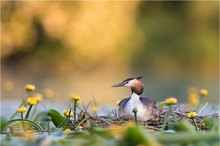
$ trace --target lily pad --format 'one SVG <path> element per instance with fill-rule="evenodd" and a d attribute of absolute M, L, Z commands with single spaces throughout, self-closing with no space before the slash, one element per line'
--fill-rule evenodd
<path fill-rule="evenodd" d="M 67 121 L 65 117 L 62 116 L 59 112 L 54 109 L 50 109 L 47 114 L 52 118 L 52 121 L 54 125 L 58 128 L 59 128 L 67 124 L 68 121 Z"/>
<path fill-rule="evenodd" d="M 9 121 L 7 125 L 4 129 L 3 131 L 6 131 L 11 133 L 13 134 L 17 133 L 15 134 L 20 133 L 26 131 L 38 132 L 42 132 L 44 130 L 41 127 L 41 126 L 34 122 L 30 120 L 26 119 L 24 119 L 24 126 L 23 128 L 22 120 L 20 119 L 15 119 L 10 121 Z"/>

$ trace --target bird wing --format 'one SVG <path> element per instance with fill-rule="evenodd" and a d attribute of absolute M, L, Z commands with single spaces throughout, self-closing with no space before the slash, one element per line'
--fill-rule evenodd
<path fill-rule="evenodd" d="M 158 108 L 156 106 L 156 100 L 153 99 L 149 97 L 145 96 L 142 96 L 139 98 L 143 105 L 144 104 L 146 107 L 151 108 L 156 108 L 154 109 Z"/>
<path fill-rule="evenodd" d="M 126 98 L 120 101 L 119 106 L 119 111 L 123 110 L 126 104 L 130 99 L 132 97 L 127 97 L 129 98 Z"/>

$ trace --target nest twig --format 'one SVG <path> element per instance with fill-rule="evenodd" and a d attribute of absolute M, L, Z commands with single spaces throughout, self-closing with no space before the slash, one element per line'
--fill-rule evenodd
<path fill-rule="evenodd" d="M 160 129 L 164 126 L 165 122 L 164 124 L 165 117 L 168 117 L 170 123 L 171 122 L 175 122 L 174 118 L 175 119 L 178 121 L 182 119 L 188 118 L 187 117 L 188 111 L 185 111 L 189 108 L 187 107 L 182 107 L 181 109 L 177 107 L 174 107 L 174 115 L 170 115 L 169 110 L 169 108 L 164 108 L 160 111 L 159 116 L 157 119 L 152 119 L 147 121 L 141 122 L 139 122 L 139 124 L 145 126 L 150 129 Z M 88 116 L 91 124 L 100 127 L 108 128 L 109 127 L 120 126 L 124 126 L 129 120 L 124 119 L 120 119 L 118 115 L 117 110 L 111 110 L 113 111 L 109 113 L 108 116 L 98 116 L 87 112 L 83 114 Z M 211 117 L 215 118 L 219 118 L 219 115 L 217 114 L 209 114 L 211 115 L 207 115 L 203 116 L 199 115 L 195 118 L 197 123 L 199 124 L 200 122 L 201 121 L 208 117 L 211 118 Z M 171 117 L 174 116 L 175 116 L 175 118 Z M 165 127 L 167 126 L 166 124 Z"/>

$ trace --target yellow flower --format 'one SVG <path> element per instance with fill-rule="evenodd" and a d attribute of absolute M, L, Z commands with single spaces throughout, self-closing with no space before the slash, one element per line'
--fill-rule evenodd
<path fill-rule="evenodd" d="M 56 94 L 52 91 L 54 90 L 49 89 L 45 89 L 44 92 L 45 97 L 50 98 L 51 98 Z"/>
<path fill-rule="evenodd" d="M 76 104 L 79 105 L 80 103 L 80 101 L 77 101 Z"/>
<path fill-rule="evenodd" d="M 73 115 L 73 111 L 68 110 L 64 110 L 63 113 L 66 117 L 72 117 Z"/>
<path fill-rule="evenodd" d="M 71 99 L 77 101 L 81 100 L 80 99 L 80 96 L 76 95 L 71 96 Z"/>
<path fill-rule="evenodd" d="M 115 105 L 118 106 L 120 105 L 121 100 L 117 100 L 116 102 L 115 100 Z"/>
<path fill-rule="evenodd" d="M 25 131 L 22 136 L 24 136 L 22 137 L 26 140 L 35 140 L 36 139 L 36 135 L 33 135 L 35 134 L 31 131 Z"/>
<path fill-rule="evenodd" d="M 200 103 L 199 97 L 197 93 L 189 93 L 188 98 L 188 99 L 191 104 L 196 106 L 197 105 Z"/>
<path fill-rule="evenodd" d="M 37 94 L 34 94 L 35 99 L 36 97 L 37 102 L 41 102 L 43 98 L 43 95 L 39 93 L 35 93 Z"/>
<path fill-rule="evenodd" d="M 206 126 L 207 125 L 203 122 L 204 123 L 201 123 L 202 128 L 205 128 Z"/>
<path fill-rule="evenodd" d="M 66 136 L 67 136 L 72 132 L 71 129 L 66 129 L 63 131 L 63 135 Z"/>
<path fill-rule="evenodd" d="M 96 113 L 98 109 L 96 106 L 93 106 L 91 110 L 93 113 Z"/>
<path fill-rule="evenodd" d="M 17 112 L 22 113 L 26 111 L 26 107 L 24 106 L 19 107 L 21 108 L 17 108 Z"/>
<path fill-rule="evenodd" d="M 33 105 L 37 104 L 37 98 L 35 97 L 29 97 L 28 99 L 27 97 L 27 102 L 29 105 Z"/>
<path fill-rule="evenodd" d="M 203 122 L 201 122 L 201 127 L 204 128 L 206 127 L 206 124 Z"/>
<path fill-rule="evenodd" d="M 26 91 L 30 91 L 28 92 L 33 91 L 35 90 L 35 86 L 32 84 L 29 84 L 25 85 L 25 87 Z"/>
<path fill-rule="evenodd" d="M 63 110 L 63 113 L 65 116 L 68 110 Z"/>
<path fill-rule="evenodd" d="M 197 106 L 200 102 L 200 100 L 197 89 L 195 88 L 189 88 L 188 91 L 188 99 L 189 103 L 195 106 Z"/>
<path fill-rule="evenodd" d="M 209 95 L 208 94 L 208 90 L 206 89 L 201 89 L 200 91 L 200 95 L 205 96 Z"/>
<path fill-rule="evenodd" d="M 191 119 L 195 118 L 197 115 L 197 113 L 195 112 L 191 112 L 187 114 L 187 117 Z"/>
<path fill-rule="evenodd" d="M 206 125 L 204 121 L 205 120 L 201 120 L 200 123 L 202 128 L 205 128 L 206 126 Z"/>
<path fill-rule="evenodd" d="M 166 105 L 172 105 L 177 103 L 177 99 L 173 97 L 170 97 L 168 98 L 164 101 Z"/>
<path fill-rule="evenodd" d="M 14 83 L 11 81 L 6 81 L 4 84 L 4 89 L 8 91 L 11 91 L 14 87 Z"/>

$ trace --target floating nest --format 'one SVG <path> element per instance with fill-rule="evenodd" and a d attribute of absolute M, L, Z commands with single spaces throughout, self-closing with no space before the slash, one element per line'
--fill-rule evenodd
<path fill-rule="evenodd" d="M 147 120 L 149 121 L 138 122 L 139 125 L 155 131 L 167 130 L 168 128 L 168 124 L 170 123 L 174 123 L 183 119 L 188 119 L 191 124 L 193 124 L 192 120 L 187 118 L 188 111 L 187 110 L 186 112 L 187 108 L 180 110 L 180 108 L 176 107 L 174 107 L 172 112 L 171 113 L 169 108 L 163 108 L 159 113 L 159 117 L 155 119 Z M 116 109 L 114 109 L 105 116 L 99 116 L 96 114 L 91 113 L 87 112 L 81 112 L 79 115 L 79 121 L 84 128 L 85 124 L 87 124 L 88 126 L 88 122 L 89 120 L 89 125 L 100 127 L 107 128 L 118 127 L 120 126 L 121 127 L 125 126 L 128 122 L 133 121 L 135 120 L 133 119 L 129 119 L 131 120 L 125 119 L 123 119 L 119 118 L 118 113 Z M 196 116 L 195 120 L 198 125 L 198 127 L 201 127 L 201 122 L 206 118 L 219 118 L 219 115 L 216 113 L 212 114 L 203 116 L 201 115 Z M 202 128 L 205 130 L 209 130 L 207 126 Z"/>

